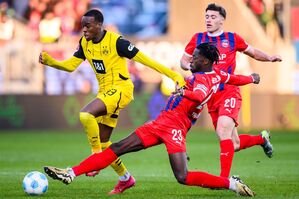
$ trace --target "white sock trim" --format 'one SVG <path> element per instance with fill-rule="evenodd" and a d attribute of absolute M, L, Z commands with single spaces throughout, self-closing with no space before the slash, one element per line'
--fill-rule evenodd
<path fill-rule="evenodd" d="M 126 172 L 123 176 L 119 176 L 119 180 L 122 181 L 128 181 L 129 180 L 131 175 L 130 174 L 127 170 Z"/>
<path fill-rule="evenodd" d="M 67 168 L 67 171 L 71 176 L 76 177 L 76 176 L 72 168 Z"/>
<path fill-rule="evenodd" d="M 236 191 L 236 182 L 233 178 L 229 178 L 229 189 L 233 191 Z"/>

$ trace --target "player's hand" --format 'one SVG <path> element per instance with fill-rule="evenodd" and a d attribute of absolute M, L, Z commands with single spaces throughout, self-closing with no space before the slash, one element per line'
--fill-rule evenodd
<path fill-rule="evenodd" d="M 181 64 L 181 68 L 186 71 L 190 70 L 191 69 L 190 64 L 190 63 L 186 64 Z"/>
<path fill-rule="evenodd" d="M 255 73 L 252 73 L 251 75 L 253 79 L 253 83 L 255 84 L 259 84 L 260 80 L 260 78 L 259 74 Z"/>
<path fill-rule="evenodd" d="M 277 55 L 273 55 L 275 56 L 271 56 L 270 59 L 271 62 L 281 62 L 282 60 L 281 56 Z"/>
<path fill-rule="evenodd" d="M 41 52 L 39 56 L 39 63 L 44 64 L 43 56 L 43 52 Z"/>
<path fill-rule="evenodd" d="M 183 96 L 184 92 L 184 87 L 180 87 L 178 82 L 176 82 L 175 89 L 175 91 L 171 93 L 175 96 Z"/>

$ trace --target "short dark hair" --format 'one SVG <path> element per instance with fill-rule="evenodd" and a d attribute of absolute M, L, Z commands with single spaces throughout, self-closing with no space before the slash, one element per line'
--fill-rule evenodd
<path fill-rule="evenodd" d="M 202 43 L 196 46 L 198 47 L 195 47 L 199 50 L 199 54 L 210 60 L 210 61 L 213 65 L 214 63 L 217 64 L 219 60 L 219 55 L 220 55 L 219 51 L 215 45 L 214 46 L 211 42 L 209 43 Z"/>
<path fill-rule="evenodd" d="M 94 17 L 94 20 L 98 22 L 103 23 L 104 19 L 103 15 L 101 11 L 96 9 L 92 9 L 88 11 L 82 16 Z"/>
<path fill-rule="evenodd" d="M 220 15 L 224 17 L 225 20 L 226 16 L 226 10 L 221 6 L 214 3 L 212 3 L 208 5 L 205 11 L 211 10 L 216 11 L 218 11 Z"/>

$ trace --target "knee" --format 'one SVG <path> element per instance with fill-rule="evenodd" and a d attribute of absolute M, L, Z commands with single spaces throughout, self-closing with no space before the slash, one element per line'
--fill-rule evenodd
<path fill-rule="evenodd" d="M 122 155 L 121 154 L 121 150 L 122 152 L 121 148 L 121 144 L 119 143 L 113 143 L 109 146 L 112 151 L 118 156 Z"/>
<path fill-rule="evenodd" d="M 109 147 L 112 143 L 113 142 L 110 141 L 106 142 L 101 142 L 101 146 L 102 150 L 104 150 Z"/>
<path fill-rule="evenodd" d="M 240 147 L 240 141 L 238 140 L 234 140 L 233 138 L 232 142 L 233 140 L 234 150 L 235 151 L 239 151 Z"/>
<path fill-rule="evenodd" d="M 229 124 L 222 123 L 218 123 L 216 130 L 218 136 L 220 140 L 223 140 L 232 138 L 232 135 L 233 125 Z"/>
<path fill-rule="evenodd" d="M 178 183 L 182 184 L 186 184 L 186 179 L 187 175 L 184 173 L 178 173 L 180 174 L 176 174 L 175 176 Z"/>
<path fill-rule="evenodd" d="M 87 122 L 95 118 L 93 115 L 87 112 L 80 112 L 79 116 L 80 120 L 81 123 L 84 124 L 89 123 Z"/>

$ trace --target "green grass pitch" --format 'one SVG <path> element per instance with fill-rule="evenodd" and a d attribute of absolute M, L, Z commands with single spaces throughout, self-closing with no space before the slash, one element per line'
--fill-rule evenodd
<path fill-rule="evenodd" d="M 237 198 L 233 192 L 225 190 L 213 190 L 196 187 L 183 186 L 177 183 L 172 173 L 164 145 L 134 153 L 124 155 L 122 159 L 129 170 L 137 180 L 136 186 L 120 195 L 114 196 L 107 196 L 107 192 L 111 191 L 117 180 L 117 176 L 110 167 L 101 171 L 100 175 L 93 178 L 81 176 L 68 186 L 49 178 L 49 188 L 46 194 L 39 197 L 42 198 L 123 198 L 134 198 L 138 199 L 145 198 L 177 198 Z M 81 132 L 48 131 L 14 132 L 1 130 L 0 137 L 0 198 L 33 198 L 24 193 L 22 187 L 22 180 L 26 173 L 35 170 L 43 172 L 43 166 L 48 165 L 60 167 L 74 166 L 91 153 L 88 145 L 85 133 Z M 272 131 L 272 142 L 275 148 L 275 153 L 272 159 L 267 158 L 259 146 L 242 151 L 235 154 L 232 170 L 231 174 L 237 174 L 257 193 L 256 198 L 299 198 L 299 133 L 292 132 Z M 187 147 L 190 158 L 189 170 L 197 169 L 219 175 L 219 147 L 215 133 L 202 130 L 192 130 L 187 136 Z M 129 131 L 116 130 L 112 140 L 116 141 L 127 135 Z"/>

